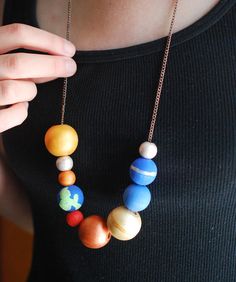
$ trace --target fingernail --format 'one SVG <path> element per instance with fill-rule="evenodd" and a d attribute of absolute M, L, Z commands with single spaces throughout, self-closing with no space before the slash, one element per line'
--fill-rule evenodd
<path fill-rule="evenodd" d="M 77 68 L 76 64 L 74 60 L 70 59 L 71 60 L 66 60 L 66 71 L 68 76 L 69 74 L 69 76 L 74 74 L 75 73 Z"/>
<path fill-rule="evenodd" d="M 69 56 L 73 56 L 75 53 L 75 46 L 70 42 L 66 40 L 65 39 L 64 46 L 64 50 L 65 54 Z"/>

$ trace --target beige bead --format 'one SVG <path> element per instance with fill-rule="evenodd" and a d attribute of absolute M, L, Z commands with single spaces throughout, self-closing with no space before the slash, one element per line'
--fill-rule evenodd
<path fill-rule="evenodd" d="M 141 218 L 138 212 L 133 212 L 129 210 L 123 206 L 119 206 L 111 211 L 107 219 L 107 225 L 113 237 L 114 237 L 119 240 L 129 240 L 133 238 L 137 235 L 141 228 Z"/>
<path fill-rule="evenodd" d="M 153 159 L 157 154 L 157 146 L 153 143 L 147 141 L 145 142 L 144 142 L 140 145 L 139 150 L 140 155 L 145 158 L 149 159 Z"/>
<path fill-rule="evenodd" d="M 56 162 L 56 166 L 59 171 L 67 171 L 72 169 L 73 165 L 73 159 L 69 156 L 65 156 L 57 158 Z"/>

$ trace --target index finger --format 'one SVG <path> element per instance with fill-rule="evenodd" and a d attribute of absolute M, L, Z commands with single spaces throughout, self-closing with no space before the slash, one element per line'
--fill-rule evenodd
<path fill-rule="evenodd" d="M 59 36 L 38 28 L 33 27 L 29 25 L 18 23 L 6 25 L 0 27 L 0 42 L 1 40 L 0 49 L 0 54 L 6 53 L 15 49 L 21 48 L 39 51 L 55 55 L 61 55 L 68 56 L 72 57 L 75 53 L 76 50 L 74 45 L 69 41 Z"/>

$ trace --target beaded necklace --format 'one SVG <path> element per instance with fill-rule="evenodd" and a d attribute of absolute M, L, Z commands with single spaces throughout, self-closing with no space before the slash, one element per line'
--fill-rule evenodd
<path fill-rule="evenodd" d="M 60 172 L 58 176 L 58 181 L 63 187 L 58 194 L 57 198 L 60 207 L 67 212 L 66 220 L 69 226 L 74 227 L 78 226 L 78 231 L 79 237 L 84 246 L 94 249 L 100 248 L 106 245 L 110 240 L 112 236 L 119 240 L 125 241 L 134 238 L 139 232 L 141 228 L 141 218 L 139 212 L 147 208 L 151 200 L 151 193 L 147 186 L 155 180 L 158 170 L 157 166 L 153 160 L 157 153 L 157 146 L 152 142 L 153 134 L 157 117 L 158 107 L 164 79 L 168 58 L 173 29 L 178 2 L 178 0 L 174 0 L 174 6 L 161 69 L 151 121 L 149 130 L 148 139 L 140 145 L 139 150 L 140 157 L 133 161 L 129 169 L 129 173 L 132 183 L 125 190 L 123 194 L 123 205 L 115 208 L 111 211 L 106 219 L 98 215 L 91 215 L 85 218 L 79 210 L 83 204 L 84 200 L 84 195 L 82 190 L 79 186 L 75 185 L 76 179 L 75 173 L 72 171 L 73 165 L 73 160 L 70 156 L 77 148 L 79 139 L 76 130 L 68 124 L 64 124 L 64 120 L 68 80 L 64 77 L 61 114 L 61 123 L 50 127 L 46 132 L 44 141 L 47 149 L 51 154 L 57 157 L 56 166 Z M 72 0 L 68 2 L 66 39 L 70 40 L 71 13 L 72 9 Z"/>

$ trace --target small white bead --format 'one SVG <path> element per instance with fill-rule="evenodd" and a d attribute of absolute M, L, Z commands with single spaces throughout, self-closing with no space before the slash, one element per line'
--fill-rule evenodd
<path fill-rule="evenodd" d="M 56 162 L 56 166 L 59 171 L 64 171 L 71 170 L 73 166 L 73 159 L 69 156 L 65 156 L 57 158 Z"/>
<path fill-rule="evenodd" d="M 151 159 L 155 157 L 157 153 L 157 146 L 153 143 L 147 141 L 143 143 L 142 143 L 139 148 L 139 152 L 141 156 L 147 159 Z"/>

